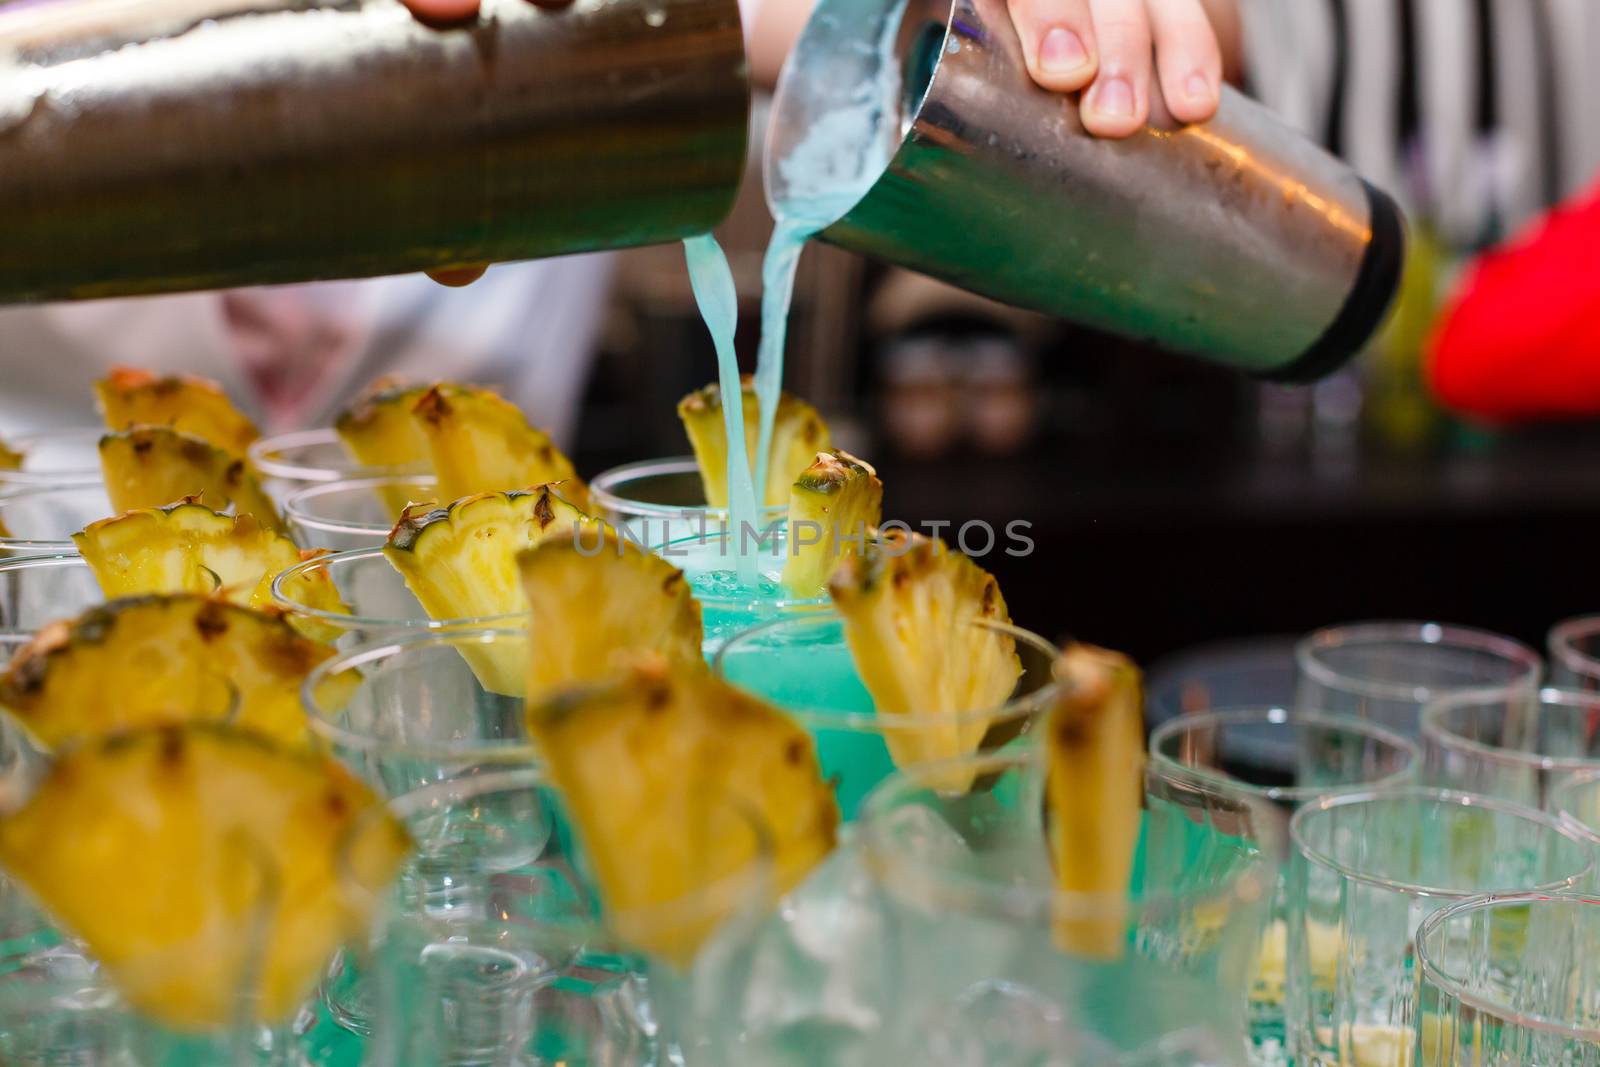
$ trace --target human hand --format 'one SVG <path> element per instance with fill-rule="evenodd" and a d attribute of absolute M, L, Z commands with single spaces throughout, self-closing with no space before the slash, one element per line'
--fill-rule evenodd
<path fill-rule="evenodd" d="M 1167 113 L 1182 123 L 1210 120 L 1219 105 L 1223 63 L 1220 42 L 1202 0 L 1008 0 L 1011 15 L 1022 42 L 1030 74 L 1042 87 L 1061 92 L 1083 91 L 1079 105 L 1083 124 L 1090 133 L 1106 138 L 1125 138 L 1144 126 L 1160 101 L 1152 101 L 1153 87 L 1159 85 Z"/>

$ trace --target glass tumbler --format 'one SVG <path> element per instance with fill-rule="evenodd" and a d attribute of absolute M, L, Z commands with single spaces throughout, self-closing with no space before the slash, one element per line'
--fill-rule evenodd
<path fill-rule="evenodd" d="M 429 475 L 400 475 L 316 482 L 289 493 L 284 502 L 285 516 L 297 542 L 304 547 L 330 549 L 338 552 L 382 547 L 399 518 L 400 510 L 408 504 L 435 502 L 438 496 L 436 479 Z"/>
<path fill-rule="evenodd" d="M 1551 683 L 1559 687 L 1590 692 L 1600 691 L 1600 615 L 1567 620 L 1552 628 L 1548 637 L 1548 650 L 1551 662 Z"/>
<path fill-rule="evenodd" d="M 26 640 L 49 622 L 72 618 L 105 601 L 97 579 L 87 564 L 74 552 L 0 560 L 0 638 Z"/>
<path fill-rule="evenodd" d="M 102 482 L 93 483 L 30 489 L 0 498 L 0 557 L 75 553 L 77 549 L 71 537 L 93 522 L 116 515 Z"/>
<path fill-rule="evenodd" d="M 1567 778 L 1600 768 L 1600 695 L 1544 688 L 1533 695 L 1521 691 L 1452 695 L 1433 702 L 1423 712 L 1423 731 L 1429 782 L 1445 787 L 1499 797 L 1544 810 L 1551 810 L 1551 792 Z"/>
<path fill-rule="evenodd" d="M 3 443 L 24 457 L 20 467 L 14 470 L 0 469 L 0 497 L 32 489 L 99 484 L 103 478 L 98 449 L 99 440 L 105 431 L 97 426 L 74 429 L 34 432 L 9 438 Z"/>
<path fill-rule="evenodd" d="M 708 507 L 697 461 L 692 457 L 675 457 L 632 463 L 606 471 L 591 481 L 590 491 L 598 516 L 634 537 L 639 543 L 649 546 L 668 544 L 725 528 L 728 521 L 728 509 Z M 764 529 L 787 515 L 787 508 L 763 507 L 760 521 Z"/>

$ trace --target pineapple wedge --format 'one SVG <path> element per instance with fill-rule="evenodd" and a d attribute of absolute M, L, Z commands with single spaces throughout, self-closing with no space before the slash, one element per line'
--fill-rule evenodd
<path fill-rule="evenodd" d="M 681 571 L 603 525 L 572 538 L 551 539 L 520 556 L 522 583 L 531 612 L 531 639 L 527 691 L 531 700 L 556 688 L 611 679 L 641 653 L 656 655 L 681 669 L 704 669 L 701 609 Z"/>
<path fill-rule="evenodd" d="M 141 426 L 164 427 L 191 435 L 234 455 L 243 456 L 260 435 L 254 424 L 235 408 L 217 382 L 189 376 L 159 376 L 144 370 L 118 366 L 107 377 L 95 383 L 95 391 L 106 426 L 113 433 Z"/>
<path fill-rule="evenodd" d="M 263 528 L 253 515 L 227 516 L 190 498 L 167 507 L 142 509 L 92 524 L 72 537 L 108 599 L 152 593 L 212 593 L 212 574 L 220 584 L 222 597 L 232 603 L 263 608 L 271 607 L 270 585 L 275 576 L 319 553 L 303 552 L 284 535 Z M 330 611 L 349 614 L 326 571 L 313 569 L 300 576 L 296 600 Z M 339 632 L 314 620 L 294 618 L 290 623 L 313 640 L 333 641 Z"/>
<path fill-rule="evenodd" d="M 843 619 L 846 640 L 859 673 L 880 715 L 946 715 L 949 721 L 917 730 L 885 729 L 885 741 L 897 767 L 956 758 L 977 752 L 991 721 L 987 714 L 1001 708 L 1012 696 L 1022 671 L 1013 637 L 978 624 L 982 622 L 1009 623 L 1009 616 L 996 580 L 965 555 L 953 551 L 941 541 L 892 530 L 868 546 L 864 554 L 843 559 L 827 586 L 834 604 Z M 970 781 L 957 774 L 940 783 L 955 792 L 969 788 Z"/>
<path fill-rule="evenodd" d="M 872 467 L 842 450 L 818 453 L 813 464 L 802 473 L 790 491 L 788 555 L 780 580 L 785 588 L 797 598 L 811 598 L 821 596 L 832 573 L 846 556 L 864 550 L 867 540 L 882 519 L 883 486 Z"/>
<path fill-rule="evenodd" d="M 477 493 L 521 489 L 562 481 L 564 497 L 581 509 L 589 510 L 588 488 L 577 478 L 574 466 L 545 433 L 530 425 L 521 411 L 508 401 L 487 389 L 450 383 L 434 386 L 417 401 L 412 411 L 427 440 L 442 499 L 454 500 Z"/>
<path fill-rule="evenodd" d="M 0 470 L 20 470 L 26 458 L 24 454 L 9 447 L 4 441 L 0 441 Z"/>
<path fill-rule="evenodd" d="M 280 747 L 263 738 L 219 726 L 159 726 L 100 740 L 62 754 L 24 807 L 0 819 L 0 862 L 70 931 L 82 939 L 133 1008 L 173 1028 L 196 1031 L 234 1025 L 245 1007 L 255 1022 L 274 1023 L 289 1020 L 313 992 L 331 955 L 342 943 L 365 932 L 372 904 L 399 870 L 411 841 L 368 788 L 325 755 Z"/>
<path fill-rule="evenodd" d="M 608 919 L 620 939 L 684 967 L 719 926 L 746 908 L 774 902 L 828 855 L 835 845 L 839 814 L 830 786 L 823 780 L 811 737 L 778 710 L 725 684 L 701 666 L 677 667 L 649 657 L 614 682 L 589 689 L 567 690 L 544 704 L 529 704 L 529 722 L 594 872 Z M 763 835 L 771 842 L 771 878 L 747 878 Z"/>
<path fill-rule="evenodd" d="M 354 405 L 338 416 L 334 426 L 346 449 L 357 462 L 372 468 L 427 470 L 431 461 L 427 436 L 411 411 L 430 387 L 425 385 L 413 385 L 386 378 L 375 381 Z M 391 515 L 398 518 L 411 501 L 405 488 L 390 486 L 379 490 Z"/>
<path fill-rule="evenodd" d="M 1145 757 L 1141 685 L 1138 669 L 1121 654 L 1085 645 L 1073 645 L 1062 654 L 1055 671 L 1060 690 L 1046 733 L 1047 777 L 1046 789 L 1052 857 L 1058 886 L 1066 893 L 1088 895 L 1108 900 L 1126 900 L 1141 826 Z M 1094 959 L 1116 959 L 1128 941 L 1126 917 L 1113 909 L 1097 916 L 1059 914 L 1054 924 L 1055 943 L 1065 952 Z"/>
<path fill-rule="evenodd" d="M 142 725 L 198 717 L 215 719 L 228 713 L 229 684 L 236 690 L 235 724 L 283 741 L 303 743 L 309 738 L 298 692 L 310 670 L 333 654 L 333 650 L 299 636 L 281 617 L 189 594 L 125 598 L 89 610 L 75 620 L 52 623 L 41 630 L 0 675 L 0 702 L 42 743 L 53 748 Z M 355 678 L 334 684 L 358 684 Z"/>
<path fill-rule="evenodd" d="M 774 426 L 763 507 L 782 507 L 788 505 L 790 489 L 799 475 L 812 465 L 818 453 L 831 448 L 831 435 L 825 422 L 812 405 L 785 392 L 781 395 Z M 719 508 L 728 507 L 728 451 L 722 411 L 721 387 L 714 383 L 680 400 L 678 413 L 699 465 L 708 506 Z M 759 407 L 752 376 L 743 377 L 742 396 L 747 447 L 747 463 L 754 467 L 759 435 Z"/>
<path fill-rule="evenodd" d="M 242 459 L 197 437 L 165 428 L 143 427 L 102 437 L 99 448 L 107 492 L 115 511 L 123 512 L 162 507 L 193 497 L 217 511 L 232 506 L 237 514 L 253 515 L 263 527 L 283 535 L 288 533 L 272 502 Z"/>
<path fill-rule="evenodd" d="M 577 527 L 598 524 L 559 496 L 555 485 L 524 491 L 490 492 L 467 497 L 444 509 L 426 505 L 406 509 L 382 551 L 430 617 L 437 620 L 497 618 L 525 613 L 528 607 L 519 583 L 517 553 L 547 540 L 571 543 Z M 526 660 L 508 645 L 463 649 L 482 684 L 492 692 L 522 696 L 527 674 Z"/>

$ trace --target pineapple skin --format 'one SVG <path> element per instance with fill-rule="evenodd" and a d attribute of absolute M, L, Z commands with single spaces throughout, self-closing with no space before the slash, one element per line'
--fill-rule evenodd
<path fill-rule="evenodd" d="M 251 1004 L 257 1022 L 288 1020 L 312 992 L 335 948 L 364 931 L 380 889 L 393 878 L 410 846 L 409 837 L 366 786 L 325 756 L 280 747 L 254 735 L 213 725 L 160 726 L 95 741 L 62 754 L 25 807 L 0 819 L 0 861 L 88 946 L 133 1007 L 179 1031 L 232 1025 L 243 1002 Z"/>
<path fill-rule="evenodd" d="M 1073 645 L 1063 652 L 1055 670 L 1060 688 L 1046 734 L 1047 779 L 1046 791 L 1050 822 L 1050 843 L 1058 887 L 1065 893 L 1121 903 L 1094 917 L 1060 913 L 1054 924 L 1054 940 L 1062 951 L 1092 959 L 1113 960 L 1121 956 L 1127 942 L 1126 902 L 1139 837 L 1144 793 L 1145 750 L 1140 673 L 1130 660 L 1118 653 L 1084 645 Z"/>
<path fill-rule="evenodd" d="M 1010 623 L 1009 613 L 996 580 L 972 560 L 935 539 L 890 530 L 863 554 L 843 559 L 829 581 L 829 594 L 844 623 L 846 640 L 859 673 L 880 717 L 946 715 L 950 721 L 903 730 L 886 721 L 883 738 L 897 767 L 954 759 L 976 753 L 992 721 L 986 713 L 999 711 L 1010 700 L 1022 671 L 1012 636 L 977 624 L 984 622 Z M 964 791 L 971 786 L 971 774 L 953 768 L 937 784 L 951 791 Z"/>
<path fill-rule="evenodd" d="M 704 668 L 683 668 L 648 659 L 613 684 L 569 691 L 546 703 L 529 705 L 529 724 L 565 802 L 599 886 L 608 921 L 621 939 L 677 966 L 686 968 L 721 925 L 768 909 L 828 855 L 836 845 L 839 813 L 831 787 L 823 780 L 811 736 L 777 709 L 722 682 Z M 770 871 L 757 865 L 763 836 L 770 851 Z"/>
<path fill-rule="evenodd" d="M 141 426 L 164 427 L 193 435 L 239 457 L 261 436 L 253 422 L 236 409 L 219 384 L 211 380 L 188 376 L 159 376 L 143 369 L 117 367 L 105 378 L 95 383 L 96 397 L 107 428 L 115 433 Z"/>
<path fill-rule="evenodd" d="M 310 670 L 334 654 L 332 649 L 300 636 L 280 617 L 188 593 L 121 598 L 41 630 L 0 675 L 0 702 L 37 740 L 52 748 L 135 727 L 225 713 L 222 677 L 238 689 L 234 725 L 287 743 L 306 744 L 310 738 L 298 692 Z"/>
<path fill-rule="evenodd" d="M 775 418 L 765 497 L 762 508 L 786 507 L 793 480 L 810 466 L 818 453 L 831 449 L 831 432 L 814 406 L 784 391 Z M 713 383 L 681 399 L 677 410 L 700 469 L 708 507 L 727 508 L 728 447 L 722 416 L 722 392 L 719 384 Z M 754 468 L 759 436 L 759 407 L 752 376 L 742 377 L 742 399 L 745 421 L 747 461 Z"/>
<path fill-rule="evenodd" d="M 822 595 L 833 572 L 844 558 L 864 549 L 867 538 L 883 519 L 883 484 L 872 467 L 841 449 L 818 453 L 815 462 L 802 473 L 791 488 L 789 500 L 789 555 L 782 574 L 782 583 L 793 596 L 806 599 Z M 808 533 L 819 533 L 821 539 L 815 544 L 802 543 Z"/>

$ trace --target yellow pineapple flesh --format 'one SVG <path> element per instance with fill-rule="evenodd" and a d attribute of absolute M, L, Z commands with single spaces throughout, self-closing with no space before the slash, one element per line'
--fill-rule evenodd
<path fill-rule="evenodd" d="M 213 593 L 213 585 L 220 585 L 219 595 L 232 603 L 261 607 L 271 606 L 270 585 L 275 576 L 301 563 L 308 556 L 284 535 L 265 528 L 251 515 L 227 516 L 191 499 L 167 507 L 142 509 L 91 524 L 72 538 L 108 599 L 150 593 Z M 349 613 L 325 571 L 312 570 L 301 575 L 297 601 L 338 613 Z M 332 640 L 338 633 L 309 619 L 290 621 L 316 640 Z"/>
<path fill-rule="evenodd" d="M 885 741 L 898 767 L 951 759 L 977 751 L 996 713 L 1013 695 L 1022 670 L 1012 635 L 990 624 L 1009 624 L 1009 614 L 995 578 L 971 560 L 937 540 L 892 530 L 868 545 L 865 553 L 843 559 L 828 584 L 831 598 L 842 619 L 851 656 L 880 716 L 944 716 L 944 720 L 902 730 L 886 723 Z M 954 772 L 940 783 L 953 791 L 967 788 L 971 779 Z"/>
<path fill-rule="evenodd" d="M 163 427 L 194 436 L 236 456 L 243 456 L 260 435 L 254 424 L 233 405 L 217 382 L 186 376 L 159 376 L 144 370 L 118 366 L 107 377 L 95 383 L 96 394 L 106 427 L 114 433 L 142 426 Z"/>
<path fill-rule="evenodd" d="M 658 656 L 677 667 L 703 667 L 703 628 L 700 606 L 681 571 L 605 526 L 581 530 L 576 538 L 550 539 L 520 557 L 522 583 L 531 616 L 527 691 L 531 699 L 557 688 L 612 678 L 643 653 Z"/>
<path fill-rule="evenodd" d="M 453 500 L 478 493 L 525 489 L 561 481 L 564 498 L 586 512 L 590 506 L 587 487 L 578 479 L 573 465 L 544 432 L 532 426 L 516 406 L 488 389 L 456 384 L 440 384 L 427 391 L 417 402 L 412 411 L 428 442 L 431 463 L 439 482 L 440 499 Z"/>
<path fill-rule="evenodd" d="M 166 506 L 192 498 L 218 512 L 232 506 L 236 513 L 252 515 L 267 529 L 284 534 L 288 533 L 273 503 L 243 460 L 197 437 L 164 428 L 144 427 L 104 436 L 98 448 L 107 492 L 114 509 L 119 513 Z"/>
<path fill-rule="evenodd" d="M 844 559 L 863 550 L 882 518 L 883 486 L 872 467 L 841 450 L 818 453 L 813 463 L 795 481 L 789 494 L 788 555 L 781 577 L 782 585 L 797 598 L 812 598 L 822 595 L 833 572 Z"/>
<path fill-rule="evenodd" d="M 75 619 L 46 625 L 0 675 L 0 702 L 42 743 L 52 748 L 152 723 L 222 718 L 230 713 L 230 697 L 237 702 L 231 722 L 286 742 L 305 743 L 309 738 L 299 691 L 310 670 L 333 655 L 332 649 L 300 636 L 281 617 L 188 593 L 119 599 L 87 611 Z"/>
<path fill-rule="evenodd" d="M 443 509 L 427 505 L 407 509 L 382 550 L 431 619 L 441 620 L 501 619 L 528 611 L 518 572 L 518 553 L 548 540 L 571 541 L 577 528 L 599 525 L 558 495 L 559 486 L 541 486 L 532 490 L 492 492 L 466 497 Z M 514 696 L 523 695 L 527 669 L 525 660 L 513 646 L 501 644 L 463 649 L 486 689 Z"/>
<path fill-rule="evenodd" d="M 0 470 L 9 470 L 13 471 L 21 469 L 26 458 L 22 452 L 12 449 L 4 441 L 0 441 Z"/>
<path fill-rule="evenodd" d="M 410 848 L 409 838 L 369 789 L 328 757 L 223 727 L 192 725 L 155 727 L 95 741 L 61 754 L 26 806 L 0 818 L 0 861 L 68 931 L 82 939 L 133 1008 L 175 1029 L 199 1031 L 233 1025 L 243 1005 L 255 1021 L 273 1023 L 289 1020 L 312 993 L 338 946 L 366 931 L 371 903 L 392 879 Z"/>
<path fill-rule="evenodd" d="M 409 384 L 390 379 L 380 379 L 372 384 L 363 396 L 336 419 L 335 429 L 346 449 L 356 461 L 367 467 L 395 470 L 428 470 L 431 459 L 428 439 L 412 410 L 431 386 Z M 390 514 L 397 518 L 412 501 L 405 487 L 386 486 L 379 489 Z"/>
<path fill-rule="evenodd" d="M 1055 673 L 1059 690 L 1045 736 L 1047 809 L 1052 858 L 1058 887 L 1080 903 L 1076 908 L 1069 897 L 1054 923 L 1055 941 L 1064 952 L 1095 959 L 1119 958 L 1128 940 L 1126 909 L 1143 808 L 1145 753 L 1141 682 L 1137 668 L 1121 654 L 1081 644 L 1069 647 L 1058 660 Z M 1081 904 L 1086 898 L 1094 902 L 1086 911 Z"/>
<path fill-rule="evenodd" d="M 785 392 L 781 394 L 774 424 L 763 507 L 783 507 L 789 504 L 790 487 L 824 450 L 831 448 L 831 435 L 827 425 L 812 405 Z M 708 505 L 715 508 L 728 507 L 728 447 L 723 418 L 721 388 L 714 383 L 680 400 L 678 413 L 699 466 Z M 746 462 L 754 469 L 759 433 L 759 405 L 751 376 L 743 379 L 742 396 L 747 452 Z"/>
<path fill-rule="evenodd" d="M 529 723 L 596 878 L 608 922 L 621 939 L 662 959 L 684 967 L 721 925 L 750 909 L 767 908 L 825 858 L 835 845 L 839 814 L 830 786 L 823 780 L 811 737 L 780 711 L 720 681 L 702 666 L 674 667 L 656 659 L 642 663 L 613 682 L 585 689 L 567 690 L 544 703 L 529 703 Z M 764 836 L 770 849 L 770 870 L 764 873 L 758 863 Z"/>

